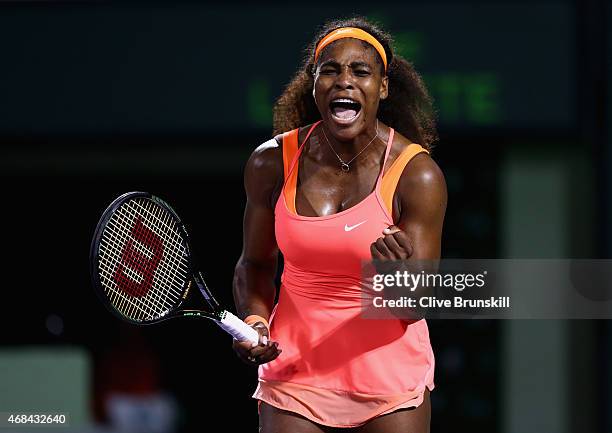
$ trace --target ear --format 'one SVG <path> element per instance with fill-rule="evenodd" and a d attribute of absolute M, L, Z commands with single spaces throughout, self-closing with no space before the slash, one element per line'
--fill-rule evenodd
<path fill-rule="evenodd" d="M 388 77 L 384 76 L 382 79 L 379 93 L 381 101 L 387 98 L 388 94 Z"/>

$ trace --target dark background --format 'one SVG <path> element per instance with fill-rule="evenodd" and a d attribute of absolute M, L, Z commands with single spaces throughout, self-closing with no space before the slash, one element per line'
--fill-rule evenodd
<path fill-rule="evenodd" d="M 71 409 L 75 427 L 109 424 L 104 407 L 110 365 L 150 384 L 140 389 L 162 390 L 177 401 L 179 432 L 203 431 L 232 407 L 238 415 L 225 419 L 233 429 L 256 429 L 258 407 L 251 398 L 257 374 L 234 357 L 228 337 L 207 322 L 185 319 L 133 331 L 118 322 L 97 302 L 89 281 L 89 243 L 100 214 L 117 195 L 130 190 L 149 191 L 169 201 L 188 226 L 199 265 L 222 304 L 232 305 L 231 285 L 234 266 L 241 250 L 243 201 L 242 170 L 251 150 L 271 137 L 271 106 L 300 64 L 304 48 L 325 20 L 359 14 L 375 19 L 396 38 L 396 50 L 420 70 L 438 108 L 440 140 L 432 154 L 446 176 L 450 196 L 444 232 L 443 257 L 480 258 L 521 258 L 608 257 L 612 244 L 609 222 L 611 145 L 609 131 L 610 1 L 524 1 L 387 2 L 310 2 L 299 6 L 280 2 L 235 3 L 167 2 L 0 2 L 0 173 L 2 185 L 2 239 L 7 259 L 2 267 L 3 331 L 0 338 L 0 411 L 69 410 L 72 399 L 82 401 L 81 409 Z M 478 320 L 429 322 L 437 364 L 436 389 L 432 394 L 432 432 L 460 431 L 505 432 L 612 432 L 609 360 L 612 334 L 606 321 L 524 321 L 520 323 Z M 77 393 L 35 380 L 49 375 L 42 360 L 32 372 L 14 356 L 33 350 L 44 354 L 71 353 L 84 360 L 82 376 L 68 370 L 60 382 L 80 382 Z M 140 356 L 122 366 L 107 360 L 131 345 L 118 343 L 134 332 Z M 44 393 L 54 393 L 55 403 L 40 402 Z M 9 383 L 9 375 L 24 377 Z"/>

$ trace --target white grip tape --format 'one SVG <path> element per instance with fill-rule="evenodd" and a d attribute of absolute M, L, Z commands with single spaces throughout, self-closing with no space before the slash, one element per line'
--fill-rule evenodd
<path fill-rule="evenodd" d="M 226 310 L 224 317 L 221 321 L 216 321 L 220 327 L 233 336 L 237 341 L 248 341 L 256 345 L 259 341 L 259 333 L 253 328 L 245 323 L 236 316 L 230 312 Z"/>

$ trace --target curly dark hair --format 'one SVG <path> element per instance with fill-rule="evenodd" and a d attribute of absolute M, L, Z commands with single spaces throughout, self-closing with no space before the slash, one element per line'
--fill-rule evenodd
<path fill-rule="evenodd" d="M 377 116 L 383 122 L 414 142 L 418 143 L 429 150 L 438 138 L 436 127 L 436 117 L 431 98 L 420 76 L 409 61 L 394 55 L 392 49 L 393 41 L 390 35 L 363 17 L 354 17 L 348 19 L 331 21 L 325 24 L 306 50 L 304 61 L 302 66 L 275 104 L 273 112 L 273 130 L 275 135 L 315 122 L 321 117 L 312 95 L 315 68 L 314 57 L 315 49 L 319 41 L 333 30 L 342 27 L 356 27 L 368 32 L 380 42 L 384 48 L 387 58 L 388 66 L 389 96 L 380 102 Z M 378 56 L 379 62 L 384 75 L 382 59 Z"/>

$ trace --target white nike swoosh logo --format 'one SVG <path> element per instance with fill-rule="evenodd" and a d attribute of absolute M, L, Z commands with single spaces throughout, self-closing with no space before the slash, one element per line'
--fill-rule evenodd
<path fill-rule="evenodd" d="M 348 232 L 367 222 L 367 220 L 365 220 L 357 224 L 350 226 L 346 224 L 345 225 L 344 229 L 347 233 Z"/>

